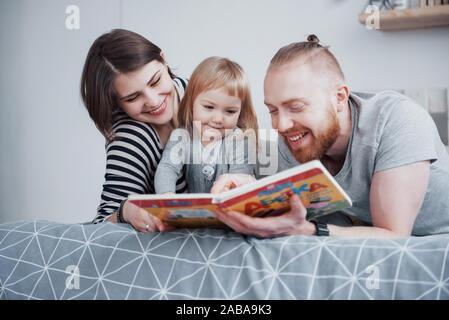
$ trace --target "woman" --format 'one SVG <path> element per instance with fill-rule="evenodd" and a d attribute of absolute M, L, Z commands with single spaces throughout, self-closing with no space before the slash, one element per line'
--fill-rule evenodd
<path fill-rule="evenodd" d="M 168 227 L 157 218 L 149 214 L 144 210 L 126 201 L 128 194 L 154 193 L 154 175 L 165 145 L 173 129 L 178 126 L 177 119 L 178 106 L 186 85 L 186 81 L 174 76 L 166 62 L 160 48 L 136 33 L 121 29 L 116 29 L 99 37 L 92 45 L 86 58 L 81 81 L 81 95 L 90 116 L 99 130 L 106 137 L 106 171 L 101 200 L 94 223 L 106 221 L 130 223 L 139 232 L 165 231 Z M 182 174 L 177 181 L 176 193 L 185 192 L 187 188 Z"/>

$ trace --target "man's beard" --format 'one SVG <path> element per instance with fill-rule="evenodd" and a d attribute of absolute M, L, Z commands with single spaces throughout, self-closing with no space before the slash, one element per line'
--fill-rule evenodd
<path fill-rule="evenodd" d="M 340 131 L 340 127 L 337 116 L 334 110 L 329 111 L 329 117 L 330 117 L 325 130 L 320 131 L 315 135 L 312 131 L 308 131 L 311 136 L 311 143 L 308 144 L 307 147 L 301 147 L 297 149 L 293 149 L 290 145 L 286 137 L 282 136 L 285 143 L 288 147 L 298 162 L 303 163 L 314 160 L 320 160 L 323 156 L 335 142 L 339 135 Z"/>

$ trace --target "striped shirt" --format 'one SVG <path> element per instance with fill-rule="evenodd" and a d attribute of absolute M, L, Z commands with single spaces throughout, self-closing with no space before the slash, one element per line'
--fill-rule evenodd
<path fill-rule="evenodd" d="M 113 128 L 115 135 L 114 141 L 106 144 L 106 170 L 100 204 L 97 209 L 97 215 L 91 223 L 98 223 L 103 222 L 119 208 L 121 201 L 131 194 L 155 194 L 154 177 L 158 164 L 161 159 L 164 147 L 154 127 L 150 124 L 134 120 L 123 113 L 115 122 Z M 186 79 L 174 78 L 174 85 L 180 99 L 183 97 L 186 85 Z M 187 187 L 183 172 L 177 181 L 176 188 L 176 193 L 183 193 L 187 191 Z"/>

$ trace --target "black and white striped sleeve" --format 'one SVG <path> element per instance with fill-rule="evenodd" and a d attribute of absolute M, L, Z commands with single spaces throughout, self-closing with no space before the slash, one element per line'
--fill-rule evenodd
<path fill-rule="evenodd" d="M 97 223 L 103 222 L 108 217 L 116 211 L 120 205 L 121 201 L 131 194 L 155 193 L 154 182 L 154 176 L 163 151 L 163 147 L 159 140 L 157 133 L 151 125 L 136 121 L 123 114 L 122 118 L 116 122 L 113 128 L 116 139 L 106 145 L 106 168 L 105 179 L 101 196 L 100 204 L 97 209 L 97 215 L 92 222 Z M 180 100 L 183 96 L 188 80 L 183 78 L 175 77 L 173 81 Z M 185 180 L 184 172 L 182 172 L 176 184 L 176 193 L 182 193 L 187 192 L 187 186 Z"/>
<path fill-rule="evenodd" d="M 93 222 L 98 223 L 102 222 L 117 210 L 122 200 L 126 198 L 129 194 L 141 194 L 154 193 L 154 176 L 163 151 L 155 130 L 149 125 L 128 118 L 120 121 L 116 124 L 114 128 L 116 139 L 106 146 L 106 170 L 100 204 L 97 210 L 97 215 Z M 186 192 L 187 187 L 183 175 L 177 180 L 177 193 L 181 193 Z"/>

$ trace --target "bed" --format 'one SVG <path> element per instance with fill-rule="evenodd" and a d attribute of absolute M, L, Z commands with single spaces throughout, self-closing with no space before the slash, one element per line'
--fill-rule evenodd
<path fill-rule="evenodd" d="M 235 233 L 228 229 L 182 229 L 167 233 L 144 234 L 137 232 L 129 225 L 109 223 L 97 224 L 66 224 L 38 220 L 34 221 L 18 221 L 0 224 L 0 299 L 449 299 L 449 234 L 391 239 L 340 239 L 312 236 L 293 236 L 274 239 L 260 239 Z M 448 145 L 448 89 L 397 90 L 412 98 L 429 111 L 436 123 L 443 142 Z"/>
<path fill-rule="evenodd" d="M 65 224 L 39 220 L 35 221 L 17 221 L 0 225 L 0 299 L 209 299 L 449 299 L 449 234 L 391 239 L 340 239 L 312 236 L 291 236 L 272 239 L 261 239 L 238 234 L 229 229 L 180 229 L 172 232 L 148 234 L 138 233 L 130 225 L 109 223 L 97 224 Z"/>

